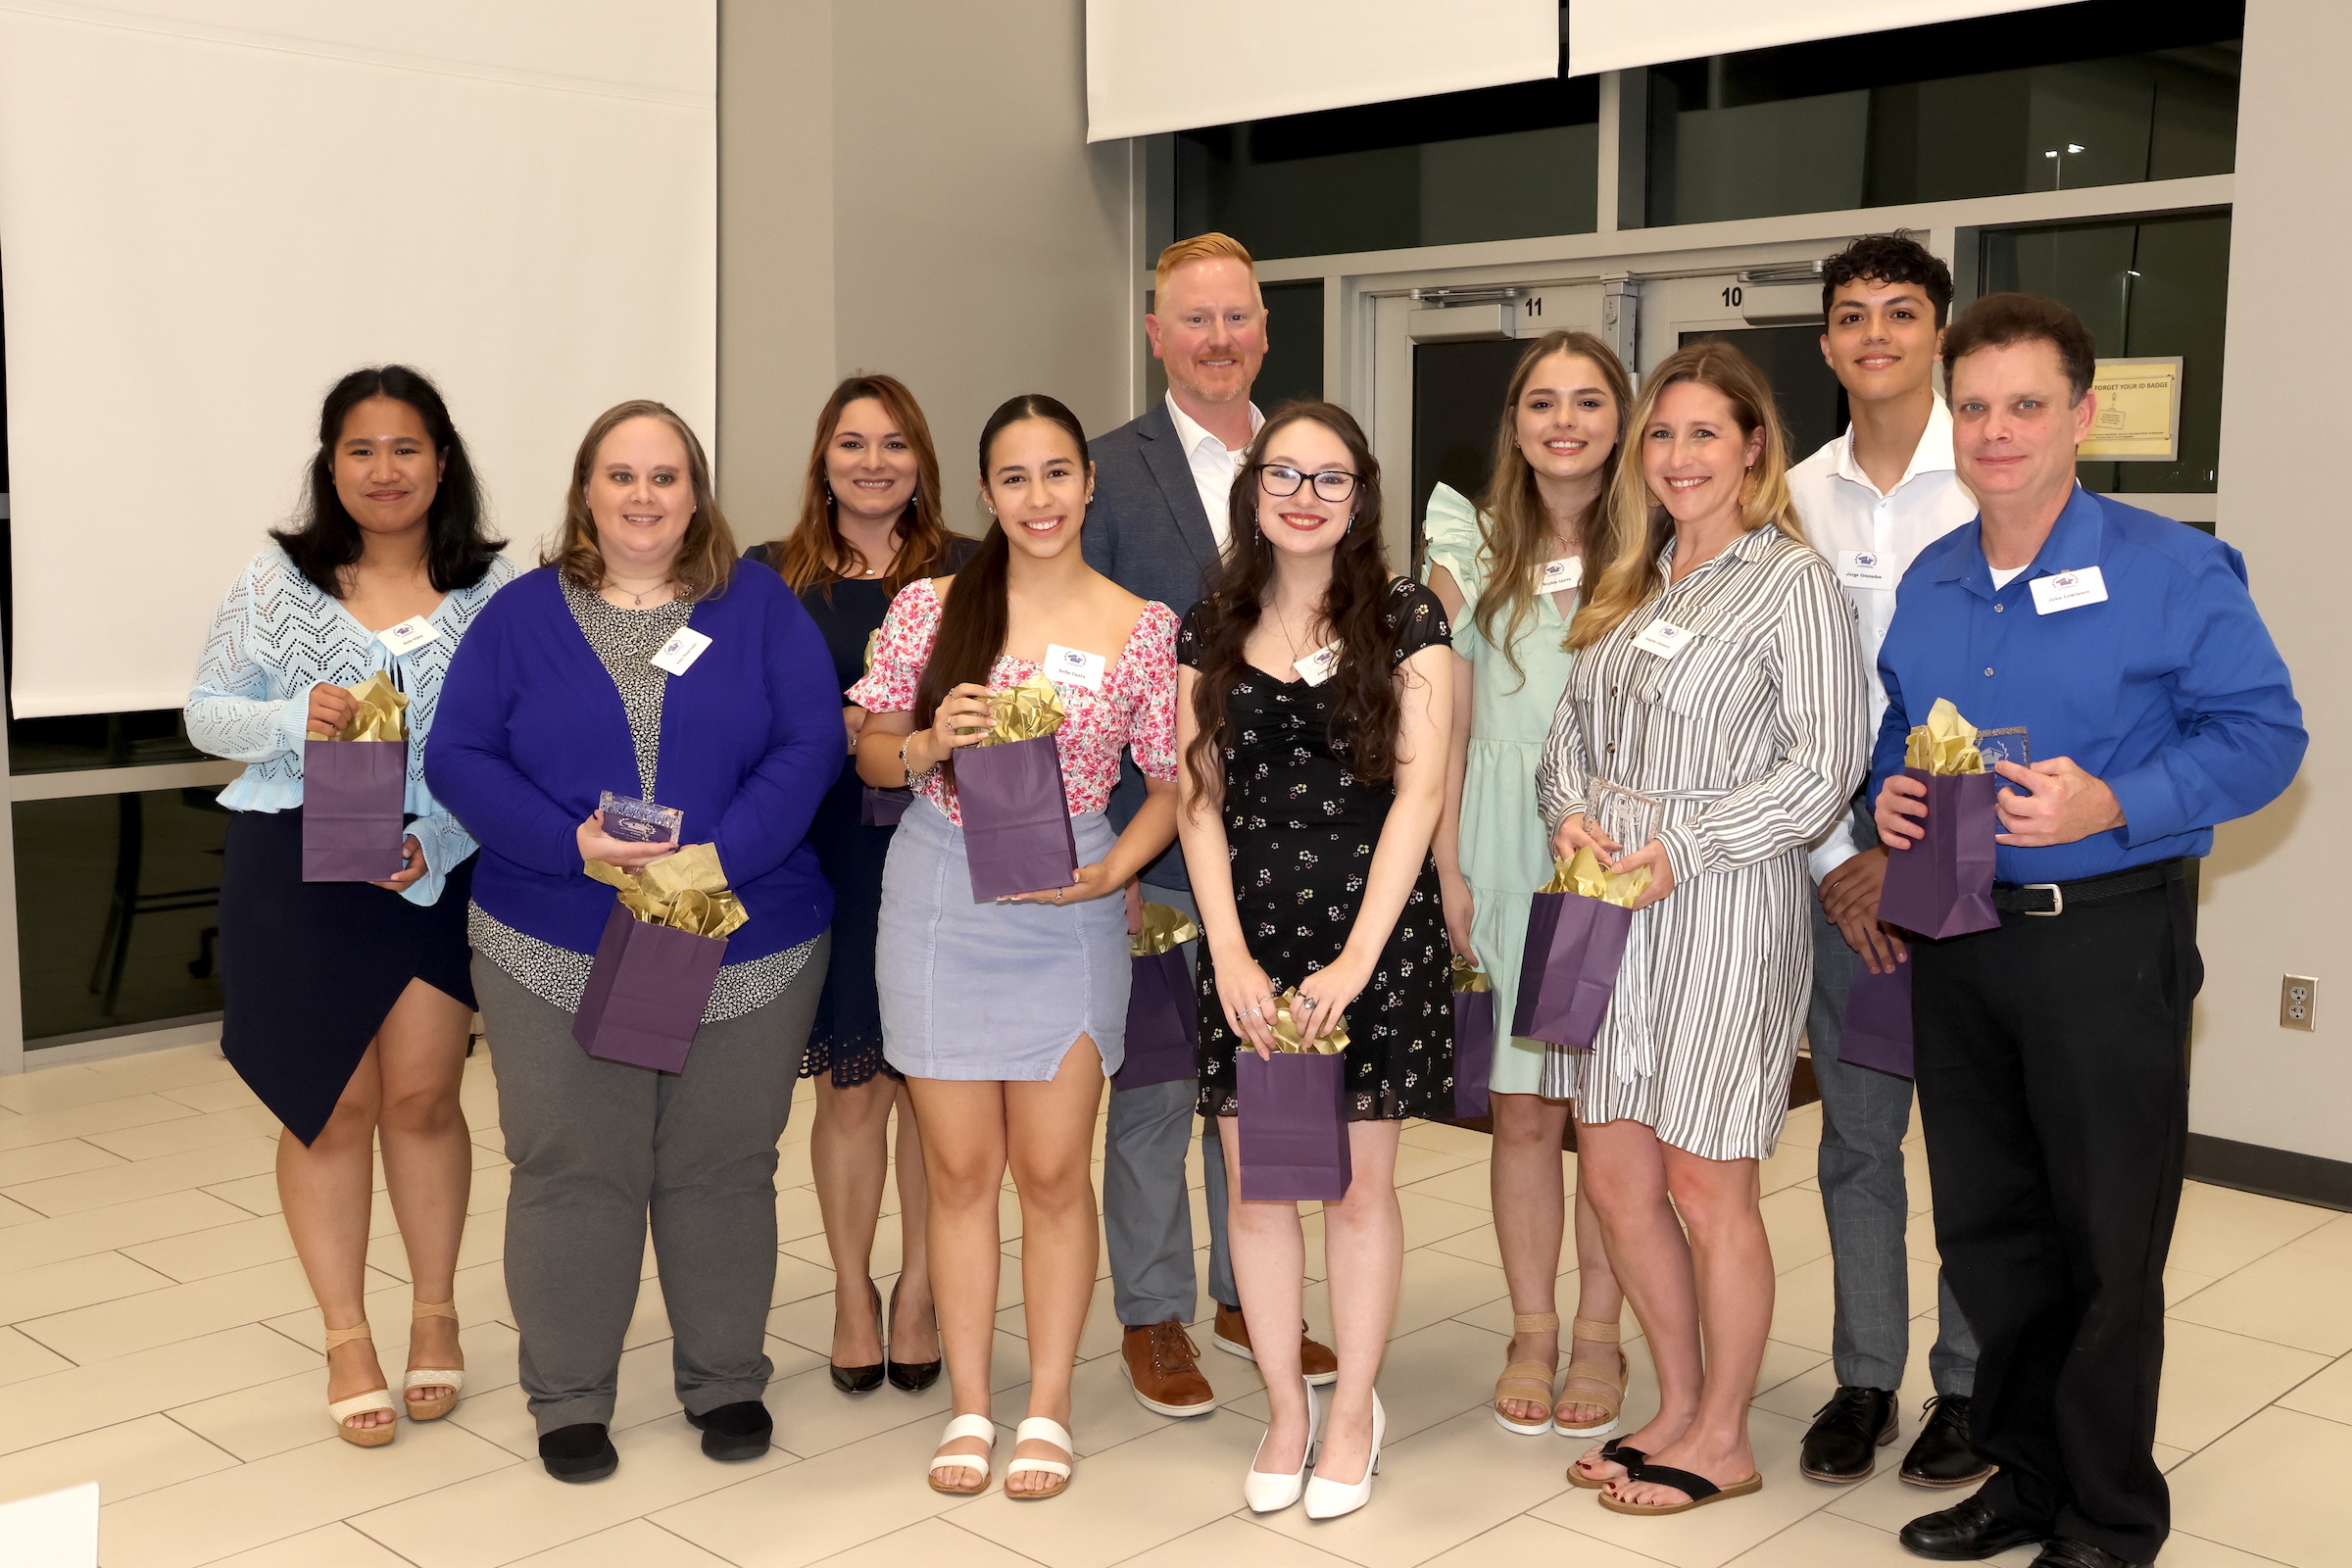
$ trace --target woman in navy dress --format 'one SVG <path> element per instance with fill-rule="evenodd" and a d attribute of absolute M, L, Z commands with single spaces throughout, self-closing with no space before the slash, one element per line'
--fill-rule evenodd
<path fill-rule="evenodd" d="M 871 792 L 858 779 L 854 749 L 866 712 L 844 697 L 845 755 L 841 775 L 817 811 L 809 836 L 836 899 L 831 963 L 800 1072 L 816 1080 L 816 1108 L 809 1154 L 837 1285 L 830 1377 L 846 1395 L 870 1392 L 887 1376 L 896 1387 L 918 1393 L 936 1381 L 941 1363 L 924 1239 L 927 1203 L 919 1131 L 902 1076 L 884 1062 L 874 959 L 883 869 L 906 791 Z M 843 693 L 866 673 L 869 647 L 897 592 L 912 579 L 954 574 L 979 543 L 944 527 L 936 455 L 924 414 L 904 384 L 885 374 L 844 379 L 819 413 L 798 519 L 788 536 L 746 552 L 783 576 L 823 632 Z M 888 1126 L 894 1107 L 898 1114 L 897 1160 L 902 1258 L 886 1317 L 871 1277 L 871 1258 L 891 1152 Z"/>

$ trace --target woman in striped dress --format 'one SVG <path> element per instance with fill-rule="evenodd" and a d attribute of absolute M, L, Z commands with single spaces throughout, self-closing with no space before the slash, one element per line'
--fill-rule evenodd
<path fill-rule="evenodd" d="M 1569 1473 L 1615 1512 L 1668 1513 L 1759 1489 L 1745 1419 L 1771 1318 L 1775 1275 L 1760 1212 L 1757 1162 L 1771 1155 L 1782 1126 L 1810 970 L 1805 847 L 1843 810 L 1864 765 L 1867 736 L 1856 631 L 1832 570 L 1802 540 L 1786 482 L 1785 443 L 1768 382 L 1737 349 L 1713 341 L 1677 352 L 1650 373 L 1627 430 L 1631 447 L 1611 491 L 1622 550 L 1605 565 L 1569 630 L 1578 656 L 1539 771 L 1539 803 L 1561 857 L 1589 847 L 1615 871 L 1647 870 L 1612 1004 L 1591 1053 L 1547 1055 L 1543 1093 L 1576 1100 L 1581 1180 L 1607 1234 L 1612 1260 L 1653 1348 L 1661 1407 L 1646 1427 L 1589 1452 Z"/>

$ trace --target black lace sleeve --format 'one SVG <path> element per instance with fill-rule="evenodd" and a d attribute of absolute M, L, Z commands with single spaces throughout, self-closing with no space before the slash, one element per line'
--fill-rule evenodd
<path fill-rule="evenodd" d="M 1392 665 L 1399 664 L 1430 646 L 1450 646 L 1450 625 L 1441 602 L 1431 590 L 1406 578 L 1393 578 L 1383 615 L 1392 631 Z"/>

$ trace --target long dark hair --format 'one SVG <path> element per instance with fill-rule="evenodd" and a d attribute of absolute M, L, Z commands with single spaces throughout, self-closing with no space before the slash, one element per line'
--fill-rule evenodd
<path fill-rule="evenodd" d="M 806 475 L 800 513 L 792 531 L 769 547 L 779 573 L 796 592 L 818 584 L 827 597 L 854 561 L 860 567 L 868 564 L 841 534 L 827 475 L 827 454 L 844 412 L 850 403 L 865 398 L 878 402 L 912 450 L 918 466 L 915 487 L 895 527 L 901 547 L 883 582 L 890 597 L 915 578 L 934 574 L 949 547 L 935 448 L 927 420 L 910 391 L 897 378 L 884 374 L 859 374 L 841 381 L 820 411 Z"/>
<path fill-rule="evenodd" d="M 441 394 L 426 375 L 397 364 L 359 368 L 343 376 L 326 394 L 319 414 L 318 446 L 307 476 L 304 501 L 293 526 L 270 533 L 308 581 L 332 598 L 343 597 L 339 569 L 359 563 L 366 547 L 362 531 L 342 504 L 334 484 L 334 459 L 347 416 L 360 403 L 378 396 L 402 402 L 416 412 L 443 466 L 439 483 L 427 514 L 427 567 L 431 586 L 442 594 L 473 586 L 481 580 L 506 542 L 487 533 L 482 487 Z"/>
<path fill-rule="evenodd" d="M 1374 781 L 1394 776 L 1401 710 L 1390 654 L 1396 630 L 1384 615 L 1392 577 L 1382 541 L 1380 466 L 1356 418 L 1334 403 L 1310 401 L 1288 403 L 1267 418 L 1242 460 L 1230 500 L 1230 533 L 1220 577 L 1209 597 L 1193 701 L 1198 734 L 1185 759 L 1194 784 L 1203 800 L 1219 798 L 1228 726 L 1227 693 L 1248 669 L 1244 647 L 1261 617 L 1277 555 L 1257 523 L 1257 471 L 1273 438 L 1290 424 L 1308 419 L 1323 426 L 1343 441 L 1357 478 L 1354 514 L 1333 556 L 1331 582 L 1306 634 L 1311 644 L 1319 626 L 1342 645 L 1331 686 L 1330 742 L 1354 776 Z"/>
<path fill-rule="evenodd" d="M 940 702 L 957 683 L 986 683 L 1007 636 L 1008 611 L 1006 592 L 1009 545 L 1001 522 L 993 519 L 977 551 L 956 572 L 918 684 L 912 718 L 917 729 L 931 725 Z M 1064 404 L 1047 394 L 1029 393 L 1006 400 L 988 418 L 978 441 L 979 473 L 985 484 L 993 441 L 1011 423 L 1042 418 L 1061 428 L 1072 440 L 1082 462 L 1087 461 L 1087 439 L 1079 419 Z"/>

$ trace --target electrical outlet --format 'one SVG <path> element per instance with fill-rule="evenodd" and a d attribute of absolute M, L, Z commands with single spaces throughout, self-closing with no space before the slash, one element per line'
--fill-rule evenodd
<path fill-rule="evenodd" d="M 2284 1028 L 2308 1032 L 2314 1029 L 2317 982 L 2311 977 L 2288 975 L 2282 977 L 2279 1011 L 2279 1025 Z"/>

